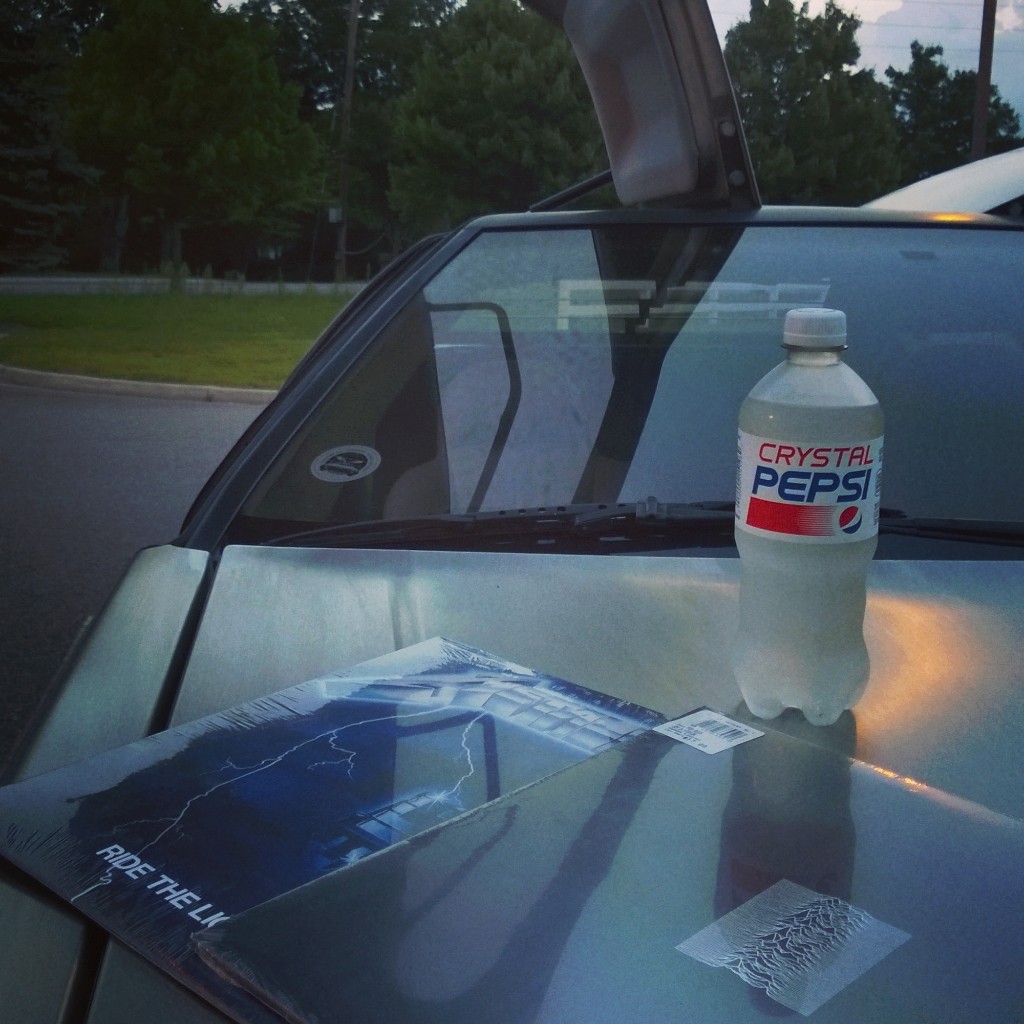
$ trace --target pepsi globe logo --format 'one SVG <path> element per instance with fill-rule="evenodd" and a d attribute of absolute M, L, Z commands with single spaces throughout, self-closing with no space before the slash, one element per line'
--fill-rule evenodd
<path fill-rule="evenodd" d="M 855 506 L 844 508 L 839 517 L 839 526 L 842 531 L 847 534 L 854 534 L 861 528 L 863 521 L 863 517 L 860 508 Z"/>

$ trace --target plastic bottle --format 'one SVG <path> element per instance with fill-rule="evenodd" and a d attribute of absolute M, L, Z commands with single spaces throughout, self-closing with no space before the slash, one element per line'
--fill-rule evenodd
<path fill-rule="evenodd" d="M 816 308 L 792 310 L 786 316 L 783 344 L 789 356 L 754 387 L 740 409 L 735 537 L 741 558 L 740 623 L 732 660 L 736 678 L 748 708 L 760 718 L 774 718 L 787 707 L 799 708 L 816 725 L 830 725 L 857 702 L 866 687 L 869 667 L 863 632 L 867 569 L 876 547 L 882 464 L 883 420 L 878 401 L 864 381 L 840 359 L 846 344 L 846 317 L 842 311 Z"/>

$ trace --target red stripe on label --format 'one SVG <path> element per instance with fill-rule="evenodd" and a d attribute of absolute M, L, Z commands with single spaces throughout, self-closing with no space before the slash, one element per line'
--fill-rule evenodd
<path fill-rule="evenodd" d="M 835 533 L 833 522 L 835 507 L 831 505 L 803 505 L 771 501 L 751 496 L 748 507 L 746 525 L 755 528 L 772 532 L 803 536 L 831 536 Z"/>

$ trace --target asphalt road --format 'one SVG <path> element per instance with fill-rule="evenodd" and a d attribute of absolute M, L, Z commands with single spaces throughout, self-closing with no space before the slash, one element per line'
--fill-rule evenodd
<path fill-rule="evenodd" d="M 259 405 L 80 393 L 0 384 L 0 767 L 34 711 L 44 699 L 63 658 L 88 618 L 97 612 L 138 548 L 173 539 L 196 492 L 259 410 Z"/>

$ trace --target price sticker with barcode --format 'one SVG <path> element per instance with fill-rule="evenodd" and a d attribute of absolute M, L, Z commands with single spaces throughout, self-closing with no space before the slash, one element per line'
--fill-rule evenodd
<path fill-rule="evenodd" d="M 717 712 L 709 710 L 700 710 L 656 727 L 653 731 L 658 732 L 710 754 L 717 753 L 764 735 L 764 733 L 745 724 L 733 720 Z"/>

